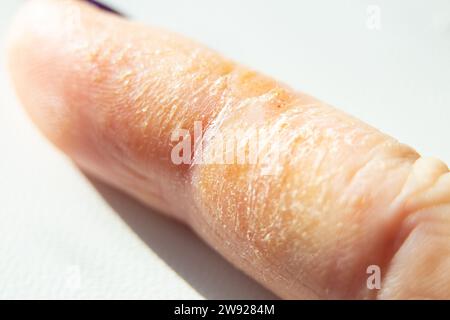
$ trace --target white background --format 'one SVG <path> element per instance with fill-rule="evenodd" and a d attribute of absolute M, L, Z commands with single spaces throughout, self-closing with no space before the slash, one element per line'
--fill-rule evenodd
<path fill-rule="evenodd" d="M 210 1 L 160 1 L 129 0 L 125 1 L 108 1 L 132 17 L 148 23 L 167 27 L 201 41 L 230 57 L 273 76 L 300 90 L 305 91 L 358 117 L 412 146 L 425 155 L 437 156 L 450 164 L 450 1 L 446 0 L 395 0 L 261 1 L 254 0 Z M 97 182 L 91 181 L 76 169 L 68 159 L 57 151 L 37 132 L 20 107 L 9 84 L 3 62 L 0 68 L 0 298 L 272 298 L 271 294 L 237 270 L 209 248 L 186 228 L 154 213 L 118 192 Z M 9 22 L 22 0 L 0 2 L 0 33 L 2 44 Z"/>

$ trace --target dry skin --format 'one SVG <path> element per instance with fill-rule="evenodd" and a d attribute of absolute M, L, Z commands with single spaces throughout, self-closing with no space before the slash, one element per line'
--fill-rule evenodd
<path fill-rule="evenodd" d="M 289 298 L 450 298 L 450 174 L 447 166 L 438 160 L 420 158 L 415 151 L 365 124 L 313 98 L 239 65 L 198 44 L 167 31 L 146 27 L 97 10 L 77 1 L 38 0 L 27 3 L 18 16 L 12 29 L 9 51 L 11 72 L 19 97 L 34 121 L 48 137 L 86 171 L 131 194 L 143 202 L 188 224 L 230 261 L 282 297 Z M 172 133 L 179 127 L 193 132 L 194 121 L 202 121 L 204 131 L 211 130 L 227 136 L 243 129 L 253 133 L 259 130 L 267 133 L 257 141 L 267 147 L 278 141 L 278 159 L 264 163 L 248 164 L 175 164 L 171 161 Z M 382 272 L 382 290 L 369 290 L 366 285 L 368 265 L 379 265 Z M 219 144 L 213 135 L 203 140 L 206 152 Z M 270 146 L 262 152 L 271 153 Z"/>

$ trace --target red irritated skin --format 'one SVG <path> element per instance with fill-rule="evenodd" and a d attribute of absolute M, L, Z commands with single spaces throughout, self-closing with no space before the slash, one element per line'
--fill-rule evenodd
<path fill-rule="evenodd" d="M 343 298 L 347 299 L 450 298 L 450 176 L 448 167 L 438 160 L 420 157 L 415 151 L 365 124 L 316 99 L 224 58 L 210 49 L 173 33 L 131 22 L 81 1 L 37 0 L 27 2 L 20 11 L 11 29 L 8 48 L 10 72 L 20 100 L 35 123 L 50 140 L 73 159 L 84 170 L 130 194 L 144 203 L 187 224 L 228 260 L 283 298 Z M 176 132 L 180 130 L 190 139 L 187 146 L 196 148 L 191 157 L 183 151 L 183 164 L 174 159 L 174 149 L 179 146 Z M 368 286 L 368 270 L 375 266 L 380 272 L 380 288 Z M 220 148 L 229 137 L 233 137 L 231 150 L 244 155 L 244 162 Z M 255 161 L 250 161 L 253 140 L 258 146 Z M 200 138 L 196 137 L 196 126 L 200 122 Z"/>

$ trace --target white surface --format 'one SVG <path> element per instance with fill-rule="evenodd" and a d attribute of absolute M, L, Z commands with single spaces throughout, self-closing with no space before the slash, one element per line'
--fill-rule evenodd
<path fill-rule="evenodd" d="M 294 87 L 312 94 L 366 121 L 416 148 L 426 155 L 438 156 L 450 164 L 450 0 L 419 1 L 378 1 L 374 0 L 328 1 L 153 1 L 109 1 L 130 15 L 148 23 L 164 26 L 195 38 L 235 59 L 280 79 Z M 120 193 L 96 182 L 91 182 L 41 136 L 26 117 L 15 98 L 2 65 L 0 72 L 0 298 L 265 298 L 273 296 L 231 266 L 184 227 L 153 213 Z M 0 34 L 2 38 L 13 13 L 21 1 L 2 1 L 0 5 Z M 380 25 L 373 15 L 380 8 Z"/>

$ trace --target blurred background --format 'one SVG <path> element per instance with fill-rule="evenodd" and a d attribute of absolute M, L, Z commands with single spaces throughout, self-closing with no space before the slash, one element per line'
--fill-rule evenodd
<path fill-rule="evenodd" d="M 146 23 L 165 27 L 196 39 L 234 59 L 273 76 L 295 88 L 309 93 L 365 121 L 415 148 L 424 155 L 439 157 L 450 165 L 450 0 L 318 0 L 312 1 L 262 0 L 196 0 L 188 1 L 176 0 L 154 1 L 134 0 L 120 1 L 103 1 L 122 11 L 132 18 Z M 5 0 L 0 3 L 0 39 L 1 43 L 0 88 L 0 298 L 54 298 L 249 299 L 275 298 L 271 294 L 232 266 L 208 247 L 186 228 L 153 212 L 118 192 L 85 176 L 64 156 L 48 143 L 27 118 L 16 99 L 7 75 L 4 50 L 5 37 L 12 17 L 23 0 Z"/>

